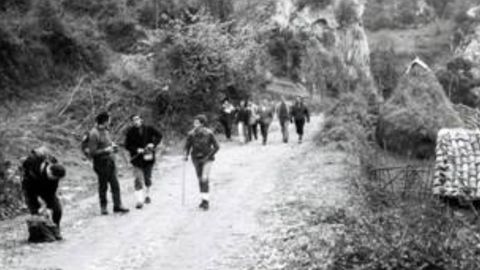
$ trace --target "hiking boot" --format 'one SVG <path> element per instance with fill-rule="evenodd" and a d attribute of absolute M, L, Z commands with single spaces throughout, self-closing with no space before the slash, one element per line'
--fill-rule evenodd
<path fill-rule="evenodd" d="M 151 202 L 151 198 L 148 196 L 146 196 L 145 201 L 146 204 L 150 204 Z"/>
<path fill-rule="evenodd" d="M 108 211 L 106 207 L 102 207 L 101 210 L 101 215 L 108 215 Z"/>
<path fill-rule="evenodd" d="M 54 233 L 55 239 L 59 241 L 64 240 L 64 239 L 61 234 L 60 231 L 59 227 L 57 226 L 55 230 L 54 229 Z"/>
<path fill-rule="evenodd" d="M 129 209 L 122 206 L 118 207 L 115 207 L 113 210 L 114 213 L 128 213 L 129 211 Z"/>
<path fill-rule="evenodd" d="M 137 208 L 135 209 L 142 209 L 143 208 L 143 204 L 141 203 L 137 203 L 135 207 Z"/>
<path fill-rule="evenodd" d="M 199 206 L 199 208 L 203 209 L 204 210 L 208 210 L 209 206 L 209 202 L 206 200 L 202 200 Z"/>

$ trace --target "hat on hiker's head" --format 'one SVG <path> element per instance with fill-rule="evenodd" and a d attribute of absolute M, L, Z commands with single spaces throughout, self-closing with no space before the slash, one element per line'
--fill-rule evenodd
<path fill-rule="evenodd" d="M 50 152 L 48 148 L 45 146 L 43 145 L 39 147 L 32 150 L 32 154 L 34 154 L 38 156 L 47 156 Z"/>
<path fill-rule="evenodd" d="M 206 125 L 207 121 L 207 117 L 203 114 L 200 114 L 196 116 L 195 117 L 194 119 L 199 121 L 202 125 Z"/>
<path fill-rule="evenodd" d="M 133 119 L 137 117 L 142 119 L 144 118 L 139 114 L 139 113 L 135 113 L 130 116 L 130 120 L 135 120 Z"/>
<path fill-rule="evenodd" d="M 59 164 L 52 164 L 50 168 L 50 169 L 52 176 L 53 176 L 58 179 L 62 178 L 66 175 L 66 171 L 65 167 Z"/>
<path fill-rule="evenodd" d="M 101 113 L 97 115 L 96 120 L 97 123 L 99 124 L 103 124 L 108 121 L 110 117 L 108 113 L 109 112 L 101 112 Z"/>

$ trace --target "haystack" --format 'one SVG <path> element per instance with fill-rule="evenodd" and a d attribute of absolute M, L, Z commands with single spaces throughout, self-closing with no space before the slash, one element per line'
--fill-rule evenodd
<path fill-rule="evenodd" d="M 442 128 L 450 128 L 463 127 L 464 124 L 459 115 L 454 109 L 452 104 L 448 99 L 445 94 L 435 75 L 426 64 L 417 58 L 410 65 L 405 74 L 400 80 L 398 85 L 391 97 L 380 110 L 379 120 L 376 133 L 378 143 L 382 146 L 393 152 L 419 158 L 427 158 L 433 156 L 435 152 L 435 144 L 438 131 Z"/>

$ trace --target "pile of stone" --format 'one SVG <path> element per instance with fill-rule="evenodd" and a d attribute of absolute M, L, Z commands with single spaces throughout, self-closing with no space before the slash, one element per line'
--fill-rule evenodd
<path fill-rule="evenodd" d="M 438 134 L 436 148 L 436 158 L 435 171 L 433 183 L 433 193 L 437 195 L 448 197 L 461 197 L 466 200 L 476 200 L 480 198 L 479 184 L 480 180 L 480 130 L 459 129 L 441 129 Z"/>

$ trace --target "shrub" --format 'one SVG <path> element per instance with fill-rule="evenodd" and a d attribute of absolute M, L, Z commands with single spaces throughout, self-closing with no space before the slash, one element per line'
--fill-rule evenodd
<path fill-rule="evenodd" d="M 111 0 L 63 0 L 62 3 L 62 7 L 66 10 L 78 16 L 83 16 L 88 15 L 88 16 L 96 18 L 100 20 L 117 17 L 120 13 L 123 7 L 120 6 L 121 1 Z"/>
<path fill-rule="evenodd" d="M 107 20 L 102 23 L 102 28 L 105 32 L 107 41 L 110 47 L 115 51 L 123 53 L 130 53 L 139 40 L 146 37 L 145 33 L 141 31 L 136 28 L 136 23 L 133 21 L 126 20 L 122 18 L 117 19 L 113 19 Z"/>
<path fill-rule="evenodd" d="M 22 13 L 27 13 L 25 12 L 29 11 L 32 6 L 32 0 L 4 0 L 0 1 L 0 11 L 18 11 Z"/>
<path fill-rule="evenodd" d="M 397 57 L 394 52 L 392 48 L 388 49 L 383 50 L 379 50 L 371 52 L 370 59 L 370 67 L 375 81 L 379 90 L 383 95 L 385 99 L 389 98 L 392 92 L 396 87 L 401 74 L 398 67 L 399 65 Z"/>
<path fill-rule="evenodd" d="M 235 97 L 247 97 L 246 85 L 254 86 L 255 70 L 252 66 L 252 59 L 255 59 L 255 43 L 251 37 L 241 33 L 233 39 L 227 29 L 226 25 L 219 24 L 208 17 L 204 17 L 194 24 L 177 24 L 169 31 L 168 36 L 156 51 L 155 68 L 157 76 L 170 82 L 170 87 L 168 91 L 159 93 L 157 100 L 157 112 L 162 120 L 170 125 L 175 125 L 183 131 L 191 124 L 185 119 L 190 119 L 196 114 L 203 112 L 210 116 L 212 120 L 218 111 L 221 99 L 226 96 Z M 181 128 L 179 123 L 189 125 Z"/>
<path fill-rule="evenodd" d="M 307 39 L 306 34 L 302 33 L 295 33 L 294 31 L 287 29 L 276 29 L 270 32 L 267 44 L 266 44 L 269 55 L 270 55 L 275 63 L 273 73 L 278 76 L 286 77 L 295 81 L 298 81 L 300 77 L 300 70 L 302 63 L 302 58 L 304 55 L 306 47 L 305 42 Z"/>
<path fill-rule="evenodd" d="M 360 21 L 357 10 L 357 7 L 354 1 L 350 0 L 341 0 L 338 5 L 335 9 L 334 11 L 335 17 L 337 21 L 341 27 L 345 27 L 351 25 Z"/>
<path fill-rule="evenodd" d="M 310 7 L 314 9 L 323 9 L 332 4 L 332 0 L 301 0 L 297 2 L 297 5 L 300 11 L 302 9 L 305 7 Z"/>

